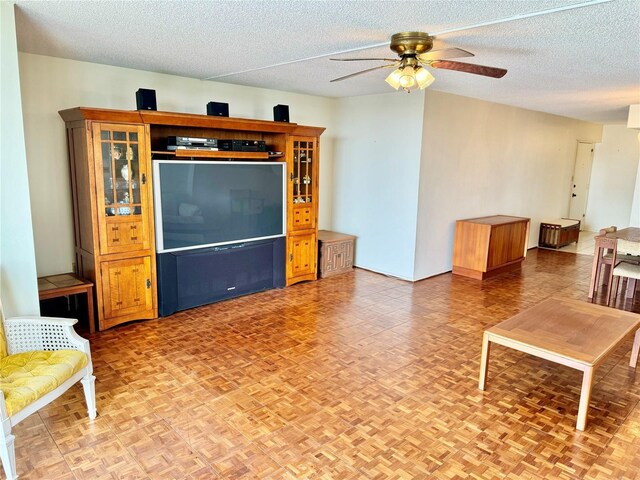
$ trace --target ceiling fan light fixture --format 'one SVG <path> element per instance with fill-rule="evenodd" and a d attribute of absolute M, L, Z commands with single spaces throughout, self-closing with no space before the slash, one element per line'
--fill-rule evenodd
<path fill-rule="evenodd" d="M 385 80 L 392 87 L 397 90 L 401 87 L 408 92 L 416 86 L 422 90 L 432 84 L 435 79 L 431 73 L 426 69 L 420 66 L 414 66 L 408 65 L 393 71 Z"/>
<path fill-rule="evenodd" d="M 403 73 L 402 69 L 398 68 L 399 69 L 394 70 L 385 80 L 390 86 L 397 90 L 399 89 L 400 85 L 400 79 Z"/>
<path fill-rule="evenodd" d="M 402 88 L 408 91 L 416 85 L 415 71 L 413 67 L 407 65 L 402 71 L 399 81 Z"/>
<path fill-rule="evenodd" d="M 435 81 L 435 77 L 425 68 L 421 67 L 417 67 L 415 74 L 415 78 L 419 88 L 424 89 L 430 85 Z"/>

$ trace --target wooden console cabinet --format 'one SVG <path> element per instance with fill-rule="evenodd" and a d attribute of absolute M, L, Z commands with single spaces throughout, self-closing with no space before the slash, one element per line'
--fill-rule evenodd
<path fill-rule="evenodd" d="M 530 222 L 529 218 L 499 215 L 470 219 L 456 221 L 453 255 L 453 274 L 465 276 L 481 280 L 500 273 L 520 268 L 526 256 Z"/>
<path fill-rule="evenodd" d="M 157 159 L 203 159 L 287 162 L 287 218 L 286 285 L 317 278 L 317 251 L 319 138 L 325 128 L 296 125 L 291 123 L 153 111 L 125 111 L 79 107 L 58 112 L 66 123 L 71 172 L 75 233 L 75 250 L 78 273 L 95 283 L 97 317 L 100 330 L 131 320 L 154 318 L 158 315 L 152 181 L 152 160 Z M 260 140 L 266 142 L 268 152 L 211 151 L 191 150 L 167 151 L 168 136 L 180 136 L 240 140 Z"/>

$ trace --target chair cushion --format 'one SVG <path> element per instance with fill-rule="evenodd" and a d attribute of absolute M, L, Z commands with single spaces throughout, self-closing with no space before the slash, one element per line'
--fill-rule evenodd
<path fill-rule="evenodd" d="M 545 221 L 541 222 L 541 223 L 545 224 L 554 225 L 558 226 L 562 228 L 565 228 L 577 225 L 581 222 L 578 220 L 562 218 L 560 219 L 549 219 Z"/>
<path fill-rule="evenodd" d="M 635 263 L 640 263 L 640 256 L 631 255 L 624 253 L 617 253 L 616 257 L 616 261 Z M 612 253 L 606 253 L 603 257 L 606 259 L 612 259 Z"/>
<path fill-rule="evenodd" d="M 622 262 L 615 267 L 613 271 L 613 276 L 619 276 L 626 277 L 634 279 L 640 279 L 640 265 Z"/>
<path fill-rule="evenodd" d="M 59 350 L 57 351 L 33 351 L 10 355 L 0 359 L 0 388 L 4 393 L 7 412 L 10 417 L 28 405 L 55 389 L 88 364 L 88 359 L 84 352 L 73 350 Z"/>

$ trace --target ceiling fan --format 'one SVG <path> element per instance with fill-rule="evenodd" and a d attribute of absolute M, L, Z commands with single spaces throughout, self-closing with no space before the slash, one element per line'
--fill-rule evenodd
<path fill-rule="evenodd" d="M 422 32 L 401 32 L 391 36 L 390 49 L 398 54 L 399 59 L 379 58 L 350 58 L 344 59 L 330 58 L 335 61 L 383 61 L 391 63 L 364 70 L 331 80 L 331 82 L 341 81 L 359 75 L 380 69 L 394 68 L 393 72 L 386 78 L 386 82 L 397 90 L 401 87 L 408 92 L 413 88 L 417 87 L 423 89 L 430 85 L 436 78 L 424 67 L 453 70 L 496 78 L 501 78 L 507 73 L 506 69 L 478 65 L 448 60 L 452 58 L 473 57 L 473 53 L 457 48 L 449 48 L 438 50 L 432 50 L 434 37 Z"/>

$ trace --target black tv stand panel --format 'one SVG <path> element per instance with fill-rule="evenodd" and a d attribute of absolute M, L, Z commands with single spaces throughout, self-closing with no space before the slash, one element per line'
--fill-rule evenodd
<path fill-rule="evenodd" d="M 168 316 L 178 311 L 239 296 L 275 288 L 285 287 L 285 237 L 280 237 L 275 239 L 238 244 L 157 254 L 159 316 Z"/>

